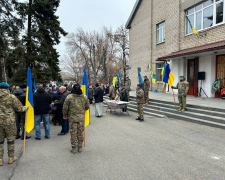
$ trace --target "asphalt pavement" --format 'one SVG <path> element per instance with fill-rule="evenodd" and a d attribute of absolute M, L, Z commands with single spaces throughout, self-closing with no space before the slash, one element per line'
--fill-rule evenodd
<path fill-rule="evenodd" d="M 81 153 L 74 154 L 70 153 L 70 135 L 60 136 L 56 135 L 60 132 L 61 127 L 51 125 L 51 139 L 44 139 L 44 130 L 42 126 L 42 141 L 35 140 L 35 129 L 29 134 L 33 137 L 26 141 L 26 149 L 25 158 L 22 157 L 23 140 L 16 140 L 16 156 L 19 158 L 17 162 L 11 165 L 7 164 L 7 158 L 6 141 L 5 145 L 4 165 L 0 168 L 0 180 L 172 180 L 176 179 L 183 180 L 206 180 L 211 179 L 215 180 L 225 179 L 225 148 L 224 144 L 225 134 L 225 130 L 173 119 L 165 118 L 158 118 L 149 116 L 145 116 L 145 122 L 135 121 L 136 113 L 130 112 L 130 116 L 124 115 L 119 117 L 115 114 L 105 113 L 102 118 L 98 118 L 94 117 L 94 108 L 92 105 L 91 110 L 91 123 L 86 129 L 86 146 Z"/>

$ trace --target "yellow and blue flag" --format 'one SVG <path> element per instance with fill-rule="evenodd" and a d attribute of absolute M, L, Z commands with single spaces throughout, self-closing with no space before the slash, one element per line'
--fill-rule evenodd
<path fill-rule="evenodd" d="M 58 81 L 57 79 L 56 83 L 56 87 L 58 87 L 59 86 Z"/>
<path fill-rule="evenodd" d="M 167 83 L 171 86 L 173 86 L 174 80 L 175 78 L 168 64 L 167 65 L 165 71 L 164 80 L 163 78 L 163 83 L 167 84 L 165 83 Z"/>
<path fill-rule="evenodd" d="M 113 81 L 113 86 L 115 87 L 116 86 L 117 78 L 118 77 L 114 76 Z"/>
<path fill-rule="evenodd" d="M 144 89 L 143 79 L 140 73 L 139 68 L 138 66 L 137 68 L 138 74 L 139 84 L 141 84 L 141 89 Z"/>
<path fill-rule="evenodd" d="M 198 33 L 196 29 L 195 30 L 194 25 L 193 27 L 188 17 L 186 16 L 187 19 L 189 23 L 192 30 L 193 34 L 197 34 L 198 36 Z"/>
<path fill-rule="evenodd" d="M 166 66 L 166 62 L 164 62 L 163 67 L 161 73 L 162 77 L 164 77 L 165 73 Z"/>
<path fill-rule="evenodd" d="M 151 76 L 151 78 L 154 85 L 156 81 L 156 76 L 153 72 L 150 64 L 149 62 L 149 68 Z"/>
<path fill-rule="evenodd" d="M 86 68 L 84 68 L 84 75 L 82 84 L 81 89 L 84 95 L 85 94 L 88 98 L 88 83 L 87 79 Z M 86 112 L 85 110 L 85 127 L 87 127 L 88 126 L 90 122 L 90 118 L 89 113 L 90 113 L 88 109 Z"/>
<path fill-rule="evenodd" d="M 214 93 L 220 89 L 220 79 L 219 76 L 213 84 L 212 87 L 212 93 Z"/>
<path fill-rule="evenodd" d="M 33 97 L 32 82 L 31 71 L 29 67 L 28 66 L 27 77 L 27 83 L 26 100 L 26 106 L 29 106 L 29 108 L 26 112 L 26 132 L 29 133 L 31 132 L 34 127 L 34 114 Z"/>

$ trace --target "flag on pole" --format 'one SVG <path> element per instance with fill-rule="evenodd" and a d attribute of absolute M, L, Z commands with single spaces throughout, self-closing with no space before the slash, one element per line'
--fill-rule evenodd
<path fill-rule="evenodd" d="M 187 19 L 189 23 L 193 33 L 194 34 L 198 35 L 198 34 L 197 30 L 193 27 L 188 17 L 186 16 Z"/>
<path fill-rule="evenodd" d="M 151 78 L 154 85 L 156 81 L 156 76 L 153 72 L 150 64 L 149 62 L 149 68 L 151 76 Z"/>
<path fill-rule="evenodd" d="M 138 66 L 137 68 L 138 74 L 139 84 L 141 84 L 141 89 L 144 89 L 143 79 L 140 73 L 139 68 Z"/>
<path fill-rule="evenodd" d="M 26 132 L 29 133 L 31 132 L 34 127 L 34 114 L 33 101 L 33 97 L 32 82 L 31 71 L 29 67 L 28 66 L 27 77 L 27 83 L 26 100 L 26 106 L 29 106 L 29 108 L 26 112 Z"/>
<path fill-rule="evenodd" d="M 212 93 L 214 93 L 220 89 L 220 79 L 219 76 L 213 84 L 212 87 Z"/>
<path fill-rule="evenodd" d="M 85 94 L 88 98 L 88 83 L 87 79 L 86 68 L 84 68 L 84 75 L 82 84 L 81 89 L 84 95 Z M 87 127 L 89 125 L 90 121 L 89 110 L 88 110 L 86 111 L 85 112 L 85 127 Z"/>
<path fill-rule="evenodd" d="M 121 83 L 121 78 L 122 78 L 120 73 L 118 69 L 118 76 L 120 85 Z"/>
<path fill-rule="evenodd" d="M 36 87 L 35 80 L 34 78 L 34 93 L 36 91 Z"/>
<path fill-rule="evenodd" d="M 164 77 L 165 73 L 166 66 L 166 62 L 164 62 L 163 67 L 161 72 L 162 78 Z"/>
<path fill-rule="evenodd" d="M 56 83 L 56 87 L 58 87 L 59 86 L 58 81 L 57 79 Z"/>
<path fill-rule="evenodd" d="M 163 81 L 166 85 L 167 82 L 170 86 L 173 86 L 174 80 L 175 78 L 168 64 L 167 65 L 165 71 L 165 73 Z"/>
<path fill-rule="evenodd" d="M 114 76 L 113 81 L 113 85 L 115 88 L 116 84 L 117 78 L 118 77 Z"/>

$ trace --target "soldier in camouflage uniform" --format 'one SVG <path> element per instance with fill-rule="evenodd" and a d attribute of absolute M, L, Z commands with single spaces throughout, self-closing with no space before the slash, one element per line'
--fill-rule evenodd
<path fill-rule="evenodd" d="M 186 81 L 183 75 L 179 77 L 180 81 L 181 82 L 178 82 L 177 86 L 173 87 L 172 85 L 172 89 L 178 89 L 178 93 L 179 107 L 180 105 L 179 111 L 185 112 L 186 108 L 186 98 L 189 88 L 189 82 Z"/>
<path fill-rule="evenodd" d="M 70 95 L 68 95 L 64 103 L 63 108 L 63 115 L 64 119 L 69 119 L 69 126 L 71 137 L 71 143 L 72 147 L 71 151 L 74 155 L 76 153 L 77 141 L 78 143 L 78 152 L 82 152 L 83 137 L 84 127 L 85 111 L 89 109 L 90 103 L 89 105 L 89 101 L 86 95 L 82 94 L 82 92 L 79 84 L 75 84 L 73 87 L 73 89 Z"/>
<path fill-rule="evenodd" d="M 149 96 L 150 82 L 148 78 L 146 77 L 148 76 L 144 76 L 144 97 L 146 105 L 149 104 Z"/>
<path fill-rule="evenodd" d="M 137 100 L 137 104 L 138 118 L 135 120 L 139 120 L 139 122 L 140 122 L 144 121 L 143 108 L 144 102 L 145 104 L 144 96 L 144 92 L 141 88 L 141 84 L 138 84 L 137 86 L 137 90 L 136 94 L 137 98 L 136 102 Z"/>
<path fill-rule="evenodd" d="M 0 83 L 0 132 L 0 166 L 4 165 L 3 164 L 4 144 L 5 137 L 7 138 L 8 152 L 9 161 L 7 163 L 11 164 L 18 159 L 14 156 L 15 149 L 14 144 L 16 132 L 15 117 L 15 111 L 18 112 L 25 112 L 28 108 L 28 106 L 23 106 L 19 100 L 19 99 L 14 96 L 15 95 L 10 94 L 9 89 L 10 86 L 6 83 L 2 82 L 4 83 Z"/>
<path fill-rule="evenodd" d="M 130 98 L 130 97 L 129 93 L 131 85 L 131 81 L 128 76 L 127 78 L 126 76 L 125 87 L 125 88 L 127 96 L 128 102 Z"/>

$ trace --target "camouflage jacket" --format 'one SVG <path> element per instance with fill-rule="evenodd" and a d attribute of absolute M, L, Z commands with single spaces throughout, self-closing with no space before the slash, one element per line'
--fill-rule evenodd
<path fill-rule="evenodd" d="M 70 122 L 83 122 L 85 117 L 85 111 L 88 110 L 90 105 L 89 102 L 88 98 L 83 94 L 80 95 L 76 94 L 72 94 L 68 95 L 63 105 L 63 116 L 68 118 Z"/>
<path fill-rule="evenodd" d="M 109 91 L 109 97 L 112 97 L 110 98 L 115 99 L 116 95 L 115 89 L 113 85 L 111 85 Z"/>
<path fill-rule="evenodd" d="M 125 88 L 126 90 L 130 90 L 131 84 L 131 80 L 129 79 L 130 80 L 126 80 L 125 83 Z"/>
<path fill-rule="evenodd" d="M 150 83 L 149 79 L 145 79 L 147 80 L 144 80 L 144 91 L 149 91 L 150 87 Z"/>
<path fill-rule="evenodd" d="M 15 124 L 15 111 L 20 112 L 24 112 L 28 109 L 26 107 L 22 105 L 18 98 L 11 94 L 5 89 L 0 89 L 0 126 L 5 125 L 10 125 Z"/>
<path fill-rule="evenodd" d="M 144 96 L 144 92 L 140 87 L 139 91 L 138 89 L 136 93 L 137 99 L 136 98 L 137 104 L 144 104 L 145 103 Z"/>
<path fill-rule="evenodd" d="M 189 88 L 189 82 L 188 82 L 185 80 L 178 82 L 177 86 L 173 87 L 174 89 L 178 89 L 178 94 L 180 95 L 184 94 L 185 96 L 188 92 Z"/>

